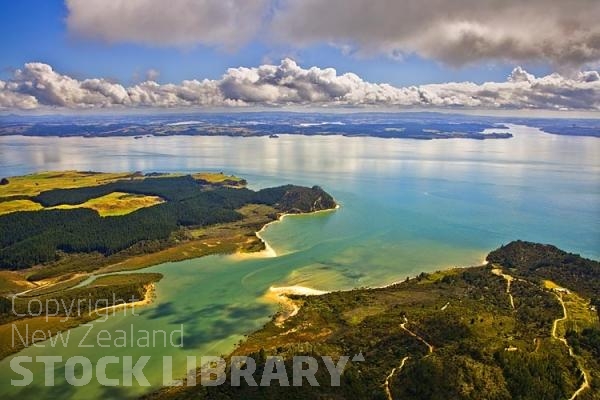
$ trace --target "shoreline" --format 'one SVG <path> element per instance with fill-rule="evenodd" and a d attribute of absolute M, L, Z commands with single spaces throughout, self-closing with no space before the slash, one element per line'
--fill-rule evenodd
<path fill-rule="evenodd" d="M 282 306 L 283 310 L 278 312 L 273 318 L 274 324 L 281 327 L 286 320 L 298 314 L 301 308 L 296 302 L 288 297 L 288 295 L 313 296 L 318 296 L 336 292 L 348 292 L 359 288 L 355 287 L 346 289 L 336 290 L 322 290 L 304 286 L 295 285 L 289 286 L 270 286 L 262 298 L 272 303 L 277 303 Z M 368 286 L 360 289 L 376 290 L 379 289 L 386 289 L 406 282 L 406 279 L 391 281 L 393 282 L 375 286 Z M 465 270 L 474 266 L 455 266 L 433 271 L 428 273 L 440 271 L 442 272 L 452 270 Z M 490 263 L 484 259 L 480 264 L 475 266 L 482 267 L 489 266 Z M 412 277 L 406 276 L 410 280 L 415 279 L 418 275 Z"/>
<path fill-rule="evenodd" d="M 89 322 L 93 322 L 99 319 L 114 316 L 121 310 L 126 314 L 128 309 L 132 309 L 132 313 L 135 313 L 135 308 L 150 305 L 156 300 L 156 281 L 145 286 L 144 298 L 135 302 L 121 303 L 95 310 L 88 315 L 95 317 Z M 228 255 L 241 261 L 250 258 L 263 258 L 278 257 L 277 253 L 261 235 L 271 223 L 279 222 L 285 217 L 289 215 L 308 215 L 325 212 L 331 212 L 337 210 L 340 206 L 336 203 L 335 208 L 313 211 L 314 212 L 296 214 L 292 213 L 283 213 L 279 215 L 277 219 L 270 221 L 262 226 L 255 234 L 265 245 L 265 249 L 257 252 L 250 252 L 246 253 L 238 251 L 234 254 Z M 81 287 L 81 284 L 92 278 L 96 279 L 101 276 L 117 275 L 128 270 L 123 270 L 95 275 L 93 272 L 89 274 L 81 274 L 81 276 L 88 275 L 86 280 L 77 284 L 70 288 Z M 45 284 L 45 285 L 33 287 L 21 292 L 17 293 L 17 296 L 23 295 L 31 291 L 51 286 L 53 284 Z M 25 349 L 20 349 L 12 353 L 8 354 L 0 359 L 3 360 L 9 357 L 12 357 Z M 141 272 L 145 269 L 153 267 L 157 264 L 129 271 L 135 274 L 135 270 Z M 66 332 L 80 326 L 86 322 L 82 322 L 77 325 L 60 332 Z M 194 257 L 190 259 L 204 257 L 211 254 L 207 254 L 199 257 Z M 216 253 L 218 254 L 227 255 L 227 253 Z M 56 336 L 57 333 L 46 340 L 50 340 L 51 337 Z M 299 307 L 294 314 L 299 311 Z M 308 291 L 313 289 L 306 288 Z"/>
<path fill-rule="evenodd" d="M 261 258 L 274 258 L 284 254 L 278 254 L 276 251 L 262 235 L 270 225 L 283 221 L 287 216 L 306 216 L 315 215 L 321 213 L 337 211 L 341 206 L 336 201 L 336 206 L 333 208 L 320 210 L 304 213 L 282 213 L 278 215 L 277 219 L 271 221 L 263 225 L 260 230 L 255 232 L 255 236 L 263 243 L 265 247 L 263 250 L 256 252 L 244 252 L 238 251 L 231 256 L 238 260 Z"/>
<path fill-rule="evenodd" d="M 98 318 L 111 315 L 104 313 L 103 315 L 99 314 L 108 311 L 114 311 L 110 314 L 114 316 L 120 308 L 132 308 L 146 306 L 152 304 L 156 298 L 156 288 L 155 281 L 146 285 L 145 286 L 144 298 L 140 300 L 133 302 L 121 303 L 99 309 L 94 311 L 91 315 L 95 314 L 99 316 Z M 135 310 L 132 310 L 132 313 L 135 313 Z"/>
<path fill-rule="evenodd" d="M 316 296 L 331 293 L 328 291 L 323 291 L 302 286 L 289 286 L 279 287 L 271 286 L 262 298 L 268 301 L 278 303 L 282 308 L 282 310 L 278 312 L 274 320 L 275 325 L 282 326 L 286 320 L 298 314 L 301 307 L 295 301 L 288 297 L 290 295 Z"/>

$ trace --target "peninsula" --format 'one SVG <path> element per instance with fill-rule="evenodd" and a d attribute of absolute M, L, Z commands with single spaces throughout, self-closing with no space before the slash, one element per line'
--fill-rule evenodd
<path fill-rule="evenodd" d="M 361 289 L 310 296 L 289 294 L 288 298 L 300 307 L 298 312 L 290 313 L 283 310 L 261 329 L 251 335 L 234 350 L 231 356 L 249 356 L 257 360 L 255 375 L 259 381 L 267 359 L 272 356 L 282 357 L 287 371 L 291 371 L 293 356 L 311 356 L 318 360 L 323 356 L 350 356 L 338 387 L 331 387 L 326 367 L 319 361 L 319 371 L 315 376 L 320 385 L 284 386 L 276 379 L 268 386 L 250 386 L 243 379 L 237 388 L 228 381 L 216 387 L 196 386 L 167 388 L 146 397 L 152 399 L 324 399 L 542 399 L 598 399 L 600 395 L 600 327 L 598 311 L 600 304 L 600 263 L 560 250 L 554 246 L 516 241 L 489 253 L 485 265 L 427 273 L 388 287 L 376 289 Z M 281 314 L 288 315 L 282 323 Z M 362 355 L 354 362 L 355 355 Z"/>
<path fill-rule="evenodd" d="M 152 173 L 113 173 L 62 171 L 3 178 L 0 192 L 0 359 L 23 347 L 11 345 L 10 329 L 41 326 L 50 335 L 100 317 L 92 305 L 102 299 L 104 307 L 113 307 L 115 299 L 133 303 L 150 300 L 154 283 L 163 277 L 156 273 L 129 273 L 114 275 L 106 274 L 135 270 L 166 262 L 195 258 L 210 254 L 261 251 L 266 245 L 255 233 L 282 215 L 305 213 L 336 208 L 333 198 L 318 186 L 308 187 L 289 185 L 255 191 L 246 188 L 246 180 L 221 173 L 172 174 Z M 60 304 L 79 303 L 80 299 L 91 305 L 73 318 Z M 32 303 L 40 304 L 40 310 L 24 310 Z M 24 338 L 26 344 L 32 338 Z"/>

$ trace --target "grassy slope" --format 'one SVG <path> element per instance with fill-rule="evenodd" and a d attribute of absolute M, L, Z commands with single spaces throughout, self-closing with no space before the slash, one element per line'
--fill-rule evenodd
<path fill-rule="evenodd" d="M 107 195 L 95 198 L 78 205 L 61 205 L 54 207 L 50 207 L 50 209 L 60 209 L 89 208 L 98 211 L 100 216 L 118 216 L 128 214 L 142 208 L 156 205 L 165 202 L 160 197 L 119 192 L 114 192 Z M 3 205 L 0 202 L 0 207 Z"/>
<path fill-rule="evenodd" d="M 0 185 L 0 198 L 12 196 L 34 196 L 48 190 L 62 188 L 76 188 L 90 186 L 96 186 L 112 182 L 121 179 L 131 178 L 135 176 L 130 173 L 105 173 L 91 172 L 69 171 L 49 171 L 8 178 L 10 184 L 6 185 Z"/>
<path fill-rule="evenodd" d="M 244 179 L 231 175 L 227 175 L 221 172 L 219 173 L 206 172 L 197 173 L 192 175 L 195 179 L 201 179 L 211 183 L 216 184 L 227 182 L 235 183 L 237 184 L 241 184 L 246 181 Z"/>
<path fill-rule="evenodd" d="M 38 203 L 27 198 L 48 190 L 85 187 L 102 185 L 121 179 L 138 179 L 142 176 L 129 173 L 109 173 L 66 171 L 57 172 L 56 171 L 45 172 L 15 177 L 10 177 L 8 185 L 0 185 L 0 215 L 18 211 L 37 211 L 45 208 Z M 117 192 L 96 198 L 79 205 L 62 205 L 55 207 L 64 209 L 73 208 L 88 208 L 97 210 L 101 216 L 114 216 L 123 215 L 144 207 L 160 204 L 163 200 L 156 196 L 144 196 Z"/>

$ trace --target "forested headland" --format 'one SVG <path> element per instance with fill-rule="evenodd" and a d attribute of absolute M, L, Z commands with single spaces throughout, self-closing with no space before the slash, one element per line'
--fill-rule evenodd
<path fill-rule="evenodd" d="M 126 179 L 95 186 L 46 190 L 34 196 L 21 196 L 21 200 L 26 199 L 37 203 L 44 207 L 54 207 L 64 205 L 75 205 L 116 192 L 162 197 L 165 202 L 140 209 L 125 215 L 102 217 L 95 210 L 87 208 L 61 209 L 43 209 L 35 211 L 23 211 L 0 215 L 0 269 L 20 269 L 59 260 L 61 254 L 96 252 L 106 256 L 113 254 L 145 241 L 165 240 L 184 227 L 202 227 L 241 220 L 244 216 L 237 210 L 248 204 L 259 204 L 271 206 L 281 213 L 302 213 L 335 207 L 333 198 L 317 186 L 310 188 L 289 185 L 255 191 L 242 187 L 232 187 L 229 180 L 222 184 L 214 184 L 202 179 L 197 179 L 190 175 L 168 177 L 147 177 L 140 179 Z"/>
<path fill-rule="evenodd" d="M 232 356 L 253 356 L 257 363 L 254 377 L 259 383 L 269 357 L 281 357 L 284 361 L 290 386 L 283 386 L 276 378 L 269 387 L 249 386 L 243 378 L 239 387 L 232 386 L 229 374 L 226 382 L 216 387 L 189 387 L 167 388 L 146 397 L 152 399 L 388 399 L 470 399 L 522 400 L 569 399 L 577 392 L 577 400 L 600 399 L 600 325 L 594 304 L 600 285 L 600 263 L 568 253 L 549 245 L 516 241 L 489 253 L 487 265 L 426 273 L 392 286 L 376 289 L 358 289 L 315 296 L 288 295 L 301 307 L 299 312 L 280 323 L 278 316 L 238 345 Z M 318 386 L 311 386 L 305 378 L 302 386 L 291 386 L 293 356 L 312 356 L 319 361 Z M 353 356 L 361 353 L 365 361 L 347 361 L 339 387 L 333 387 L 320 356 Z"/>

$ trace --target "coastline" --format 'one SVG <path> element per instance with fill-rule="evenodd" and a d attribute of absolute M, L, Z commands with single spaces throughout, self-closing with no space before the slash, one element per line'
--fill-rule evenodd
<path fill-rule="evenodd" d="M 272 258 L 280 256 L 276 251 L 262 235 L 271 224 L 282 222 L 287 216 L 308 216 L 318 214 L 320 213 L 333 212 L 340 208 L 340 204 L 336 202 L 336 206 L 333 208 L 313 211 L 306 213 L 280 213 L 276 219 L 265 224 L 261 228 L 261 229 L 255 232 L 255 236 L 263 243 L 265 247 L 263 250 L 256 252 L 244 252 L 238 251 L 231 256 L 238 260 L 261 258 Z"/>
<path fill-rule="evenodd" d="M 156 282 L 145 285 L 144 298 L 135 302 L 121 303 L 95 310 L 89 313 L 91 320 L 87 321 L 81 321 L 76 325 L 60 332 L 66 332 L 88 322 L 116 315 L 122 309 L 125 315 L 128 309 L 132 309 L 131 313 L 135 313 L 135 308 L 150 305 L 156 300 Z M 329 209 L 319 210 L 307 213 L 283 213 L 278 215 L 277 219 L 265 223 L 259 230 L 255 232 L 256 237 L 264 243 L 265 249 L 256 252 L 244 252 L 238 251 L 230 256 L 240 260 L 251 258 L 260 258 L 277 257 L 278 255 L 268 242 L 261 235 L 271 223 L 280 222 L 285 217 L 289 215 L 308 215 L 325 212 L 331 212 L 337 210 L 340 206 L 336 203 L 336 207 Z M 128 270 L 117 270 L 111 272 L 94 275 L 94 273 L 78 275 L 80 277 L 87 276 L 87 279 L 68 289 L 79 287 L 90 278 L 96 278 L 103 276 L 117 275 Z M 19 293 L 16 296 L 22 295 L 34 290 L 51 287 L 55 284 L 60 284 L 60 280 L 54 279 L 58 282 L 33 287 Z M 0 360 L 13 356 L 25 349 L 16 349 L 16 351 L 5 355 Z M 144 269 L 150 268 L 158 264 L 152 264 L 131 271 L 143 272 Z M 46 341 L 57 335 L 59 332 L 48 337 Z M 201 258 L 212 253 L 191 258 Z M 307 291 L 313 291 L 313 289 L 306 288 Z M 226 255 L 226 252 L 216 253 Z M 119 264 L 124 262 L 127 260 L 121 260 Z M 298 312 L 299 307 L 293 314 Z M 302 294 L 298 292 L 295 294 Z M 324 294 L 325 292 L 318 294 Z"/>
<path fill-rule="evenodd" d="M 536 266 L 537 260 L 558 259 L 553 267 L 562 270 L 565 278 L 579 276 L 579 258 L 565 266 L 561 261 L 566 257 L 579 257 L 545 245 L 516 241 L 508 245 L 514 248 L 493 250 L 490 254 L 490 262 L 486 265 L 449 269 L 453 279 L 445 280 L 444 270 L 424 278 L 414 278 L 400 286 L 384 291 L 361 288 L 344 292 L 333 292 L 321 298 L 308 297 L 291 300 L 286 295 L 318 295 L 327 293 L 302 286 L 270 287 L 265 295 L 266 300 L 280 301 L 283 309 L 261 328 L 247 337 L 230 356 L 251 356 L 258 353 L 282 357 L 286 363 L 296 356 L 306 354 L 352 354 L 359 350 L 376 363 L 364 364 L 373 376 L 365 374 L 372 389 L 364 393 L 389 388 L 391 380 L 410 357 L 413 367 L 435 353 L 444 366 L 455 366 L 458 370 L 447 378 L 449 383 L 464 376 L 471 378 L 472 364 L 478 367 L 513 368 L 518 373 L 521 364 L 529 365 L 528 356 L 536 363 L 540 354 L 553 359 L 553 365 L 568 367 L 569 373 L 565 381 L 571 378 L 584 379 L 566 393 L 573 398 L 594 386 L 587 383 L 593 375 L 594 368 L 585 362 L 593 358 L 587 353 L 583 353 L 578 370 L 571 369 L 572 363 L 564 354 L 556 355 L 552 348 L 536 345 L 540 338 L 551 340 L 548 336 L 548 330 L 556 331 L 556 319 L 553 325 L 548 317 L 558 311 L 546 301 L 558 294 L 545 290 L 528 278 L 518 294 L 523 298 L 535 298 L 536 311 L 531 318 L 537 323 L 520 319 L 505 296 L 506 284 L 497 278 L 488 266 L 504 256 L 509 264 L 515 259 L 526 259 L 528 264 L 517 264 L 515 273 L 527 273 L 531 264 Z M 516 363 L 506 366 L 500 354 L 510 357 L 517 354 Z M 520 334 L 506 347 L 506 339 L 518 326 Z M 569 310 L 569 317 L 581 324 L 584 317 Z M 521 246 L 525 246 L 524 250 L 538 258 L 532 259 L 519 253 Z M 489 355 L 489 363 L 478 364 L 481 354 Z M 565 320 L 568 313 L 563 302 L 561 315 L 558 320 Z M 348 393 L 354 395 L 355 386 L 350 384 Z M 195 389 L 183 389 L 186 394 L 195 393 Z M 390 351 L 391 344 L 402 351 Z M 457 356 L 468 362 L 457 363 Z M 473 345 L 463 348 L 458 345 L 466 343 Z M 428 380 L 440 379 L 438 374 Z M 461 274 L 463 268 L 470 273 Z M 552 251 L 548 255 L 541 250 Z M 561 335 L 560 342 L 567 340 Z M 398 380 L 393 387 L 398 389 Z"/>
<path fill-rule="evenodd" d="M 274 321 L 277 326 L 282 326 L 286 320 L 298 314 L 300 310 L 301 306 L 297 304 L 298 303 L 287 296 L 292 295 L 315 296 L 329 293 L 329 291 L 323 291 L 301 286 L 291 286 L 279 287 L 271 286 L 263 297 L 266 301 L 279 303 L 282 308 L 278 313 Z"/>
<path fill-rule="evenodd" d="M 271 303 L 278 303 L 282 308 L 275 323 L 282 324 L 289 318 L 294 316 L 299 312 L 300 308 L 295 301 L 289 298 L 288 295 L 322 295 L 330 292 L 302 286 L 294 285 L 292 286 L 283 286 L 281 287 L 271 286 L 263 296 L 263 299 Z M 336 200 L 336 206 L 331 209 L 318 210 L 313 212 L 297 214 L 291 213 L 283 213 L 279 215 L 277 219 L 267 223 L 258 231 L 254 234 L 265 244 L 265 249 L 258 252 L 250 253 L 244 253 L 238 252 L 232 256 L 239 260 L 257 258 L 270 258 L 280 256 L 269 243 L 261 234 L 266 230 L 269 225 L 283 221 L 284 218 L 290 216 L 297 216 L 312 215 L 320 213 L 337 211 L 341 206 Z"/>
<path fill-rule="evenodd" d="M 145 290 L 143 299 L 133 302 L 121 303 L 117 304 L 107 307 L 96 310 L 94 312 L 92 315 L 95 314 L 100 318 L 104 316 L 109 316 L 105 313 L 104 315 L 100 314 L 108 311 L 112 311 L 112 315 L 115 315 L 117 311 L 122 308 L 133 308 L 132 313 L 136 312 L 135 311 L 135 307 L 140 307 L 149 305 L 153 303 L 156 298 L 156 287 L 154 282 L 149 284 L 145 285 Z"/>

